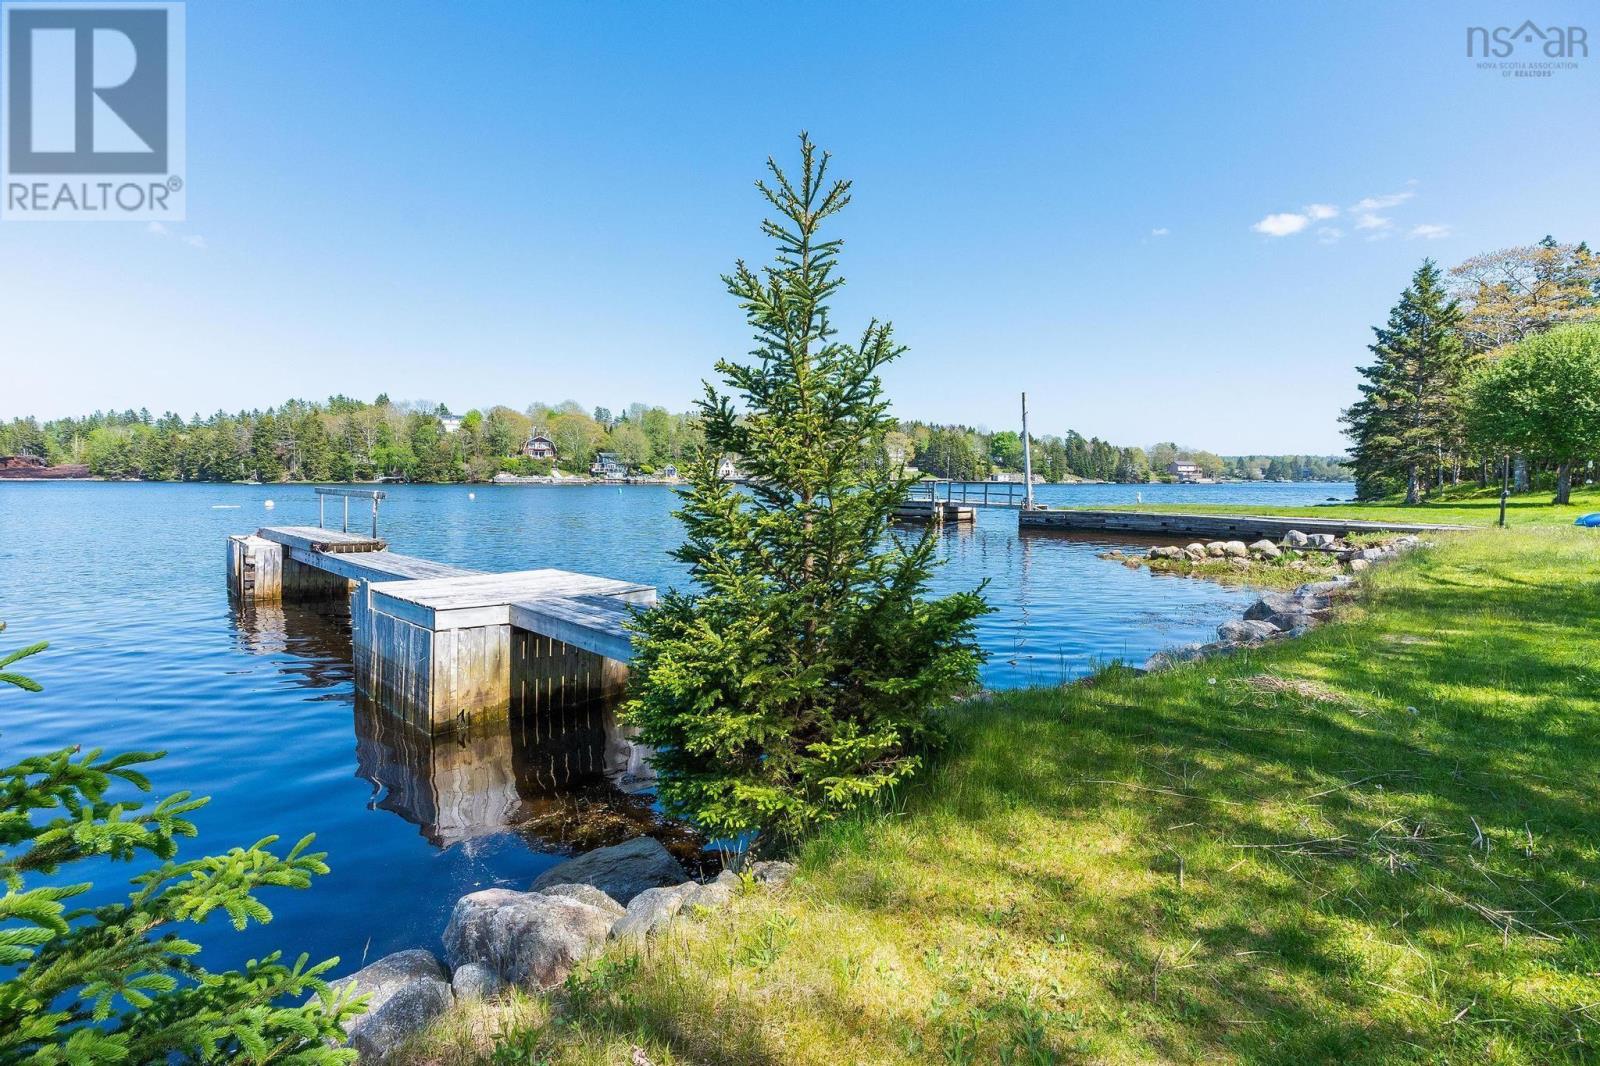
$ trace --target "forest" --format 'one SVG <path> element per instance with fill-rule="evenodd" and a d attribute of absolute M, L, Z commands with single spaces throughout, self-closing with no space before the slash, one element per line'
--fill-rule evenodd
<path fill-rule="evenodd" d="M 699 454 L 704 439 L 697 416 L 636 403 L 618 412 L 569 401 L 554 405 L 534 403 L 521 410 L 499 405 L 457 416 L 430 402 L 397 403 L 382 394 L 370 403 L 339 395 L 320 402 L 292 400 L 271 409 L 189 417 L 130 410 L 48 420 L 21 417 L 0 425 L 0 456 L 38 456 L 51 465 L 82 465 L 92 477 L 172 481 L 367 481 L 385 478 L 419 482 L 487 481 L 498 473 L 587 475 L 596 455 L 609 452 L 632 473 L 652 477 Z M 1340 457 L 1304 455 L 1225 456 L 1168 442 L 1148 447 L 1120 446 L 1070 430 L 1063 435 L 1032 435 L 1033 473 L 1049 482 L 1092 481 L 1135 483 L 1166 480 L 1171 462 L 1192 462 L 1207 478 L 1250 480 L 1344 480 L 1348 475 Z M 935 477 L 974 481 L 1023 470 L 1021 434 L 959 425 L 902 422 L 885 437 L 885 457 Z M 535 433 L 549 437 L 558 454 L 555 462 L 521 456 L 522 445 Z"/>

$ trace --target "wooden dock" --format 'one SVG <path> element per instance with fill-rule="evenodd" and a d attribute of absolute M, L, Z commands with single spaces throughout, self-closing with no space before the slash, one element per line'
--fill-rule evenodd
<path fill-rule="evenodd" d="M 1471 530 L 1470 526 L 1358 520 L 1334 517 L 1293 517 L 1238 514 L 1202 514 L 1175 512 L 1036 508 L 1019 512 L 1019 528 L 1114 532 L 1191 539 L 1280 539 L 1292 529 L 1306 534 L 1325 533 L 1342 537 L 1354 533 L 1445 533 Z"/>
<path fill-rule="evenodd" d="M 381 538 L 314 527 L 281 526 L 229 537 L 228 574 L 230 594 L 243 601 L 264 604 L 348 598 L 357 689 L 406 722 L 431 733 L 451 731 L 475 716 L 507 713 L 514 702 L 532 709 L 615 697 L 623 690 L 632 640 L 624 626 L 634 608 L 654 604 L 657 590 L 650 586 L 550 568 L 494 574 L 483 573 L 392 552 Z"/>
<path fill-rule="evenodd" d="M 895 509 L 894 518 L 897 522 L 918 524 L 971 523 L 976 521 L 976 510 L 974 506 L 940 500 L 910 499 Z"/>

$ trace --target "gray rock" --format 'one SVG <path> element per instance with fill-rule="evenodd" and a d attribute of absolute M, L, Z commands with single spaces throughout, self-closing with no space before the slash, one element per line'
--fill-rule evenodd
<path fill-rule="evenodd" d="M 625 907 L 601 890 L 589 884 L 575 883 L 567 883 L 538 888 L 538 893 L 545 895 L 567 897 L 600 909 L 620 918 L 625 912 Z"/>
<path fill-rule="evenodd" d="M 688 882 L 677 886 L 652 888 L 640 893 L 629 903 L 626 914 L 612 927 L 610 935 L 615 939 L 642 939 L 663 930 L 679 912 L 689 897 L 704 887 L 694 882 Z"/>
<path fill-rule="evenodd" d="M 1298 548 L 1305 547 L 1309 542 L 1308 536 L 1303 532 L 1296 530 L 1291 530 L 1286 533 L 1281 542 L 1283 546 L 1291 548 Z"/>
<path fill-rule="evenodd" d="M 1227 643 L 1250 644 L 1257 643 L 1277 635 L 1278 629 L 1265 621 L 1257 620 L 1231 620 L 1221 624 L 1217 631 L 1220 640 Z"/>
<path fill-rule="evenodd" d="M 456 969 L 468 963 L 481 963 L 503 981 L 528 987 L 547 988 L 562 981 L 577 963 L 600 949 L 617 919 L 612 913 L 567 897 L 517 892 L 504 889 L 487 889 L 462 897 L 456 904 L 443 936 L 447 959 Z"/>
<path fill-rule="evenodd" d="M 1293 594 L 1296 599 L 1304 601 L 1315 600 L 1327 601 L 1352 587 L 1349 577 L 1340 576 L 1329 580 L 1304 584 L 1297 587 Z"/>
<path fill-rule="evenodd" d="M 759 885 L 769 888 L 780 888 L 786 886 L 793 878 L 797 872 L 796 864 L 790 862 L 773 860 L 754 863 L 749 869 L 749 876 Z"/>
<path fill-rule="evenodd" d="M 1244 542 L 1236 540 L 1224 542 L 1223 548 L 1226 555 L 1238 558 L 1244 558 L 1249 556 L 1249 548 Z"/>
<path fill-rule="evenodd" d="M 1378 547 L 1370 547 L 1361 550 L 1355 557 L 1370 562 L 1383 560 L 1390 557 L 1392 553 L 1386 549 Z"/>
<path fill-rule="evenodd" d="M 1314 626 L 1317 621 L 1317 616 L 1308 611 L 1291 611 L 1274 614 L 1263 620 L 1280 631 L 1293 635 L 1299 635 Z"/>
<path fill-rule="evenodd" d="M 1275 559 L 1281 556 L 1281 550 L 1269 540 L 1261 539 L 1249 545 L 1248 548 L 1251 553 L 1267 558 Z"/>
<path fill-rule="evenodd" d="M 680 911 L 685 914 L 693 914 L 700 911 L 718 910 L 727 905 L 737 893 L 740 886 L 740 877 L 731 870 L 723 870 L 713 881 L 700 885 L 685 897 Z"/>
<path fill-rule="evenodd" d="M 1337 541 L 1336 535 L 1325 533 L 1315 533 L 1307 536 L 1307 545 L 1313 547 L 1326 549 L 1334 546 Z"/>
<path fill-rule="evenodd" d="M 1360 558 L 1356 558 L 1349 561 L 1350 570 L 1354 573 L 1359 573 L 1366 570 L 1371 566 L 1370 562 L 1365 559 Z"/>
<path fill-rule="evenodd" d="M 600 889 L 624 907 L 638 894 L 650 888 L 679 884 L 687 879 L 687 874 L 675 858 L 655 839 L 641 836 L 617 845 L 595 850 L 562 863 L 538 877 L 531 886 L 532 891 L 540 891 L 549 886 L 571 883 L 587 884 Z"/>
<path fill-rule="evenodd" d="M 1275 592 L 1267 592 L 1244 612 L 1243 617 L 1247 620 L 1265 620 L 1274 615 L 1303 609 L 1300 601 L 1293 595 Z"/>
<path fill-rule="evenodd" d="M 1147 558 L 1152 559 L 1177 559 L 1183 557 L 1182 549 L 1175 546 L 1159 546 L 1148 549 Z"/>
<path fill-rule="evenodd" d="M 1205 544 L 1205 550 L 1208 556 L 1213 557 L 1223 557 L 1226 553 L 1226 547 L 1224 542 L 1218 541 L 1213 541 Z"/>
<path fill-rule="evenodd" d="M 1190 543 L 1183 548 L 1185 556 L 1191 560 L 1197 561 L 1206 558 L 1206 550 L 1204 545 L 1200 543 Z"/>
<path fill-rule="evenodd" d="M 1191 643 L 1155 653 L 1146 661 L 1144 668 L 1148 671 L 1160 670 L 1182 663 L 1196 660 L 1204 657 L 1206 653 L 1206 645 Z"/>
<path fill-rule="evenodd" d="M 504 983 L 495 973 L 482 963 L 468 962 L 457 968 L 451 977 L 451 988 L 458 1003 L 492 999 L 504 989 Z"/>
<path fill-rule="evenodd" d="M 355 994 L 368 996 L 366 1012 L 344 1023 L 349 1046 L 358 1050 L 363 1062 L 382 1062 L 407 1039 L 420 1031 L 452 1005 L 453 997 L 445 969 L 431 951 L 412 949 L 384 956 L 348 977 L 331 983 L 335 991 L 353 987 Z"/>

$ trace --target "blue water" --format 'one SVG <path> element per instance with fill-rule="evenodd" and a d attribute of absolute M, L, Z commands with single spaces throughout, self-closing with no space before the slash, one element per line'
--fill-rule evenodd
<path fill-rule="evenodd" d="M 346 622 L 335 615 L 300 609 L 236 612 L 225 593 L 225 537 L 266 524 L 315 524 L 316 500 L 309 486 L 0 483 L 0 650 L 48 639 L 52 647 L 26 664 L 47 689 L 38 695 L 0 688 L 0 760 L 67 746 L 167 751 L 151 775 L 160 796 L 185 788 L 213 799 L 197 818 L 202 837 L 182 854 L 218 851 L 277 832 L 289 841 L 314 830 L 334 870 L 307 892 L 274 891 L 263 898 L 277 915 L 270 927 L 235 934 L 217 919 L 203 932 L 204 962 L 221 968 L 272 949 L 343 957 L 342 970 L 405 946 L 434 946 L 455 898 L 484 886 L 520 887 L 571 851 L 633 834 L 650 822 L 650 811 L 602 788 L 553 793 L 530 771 L 527 742 L 519 727 L 432 748 L 395 740 L 380 711 L 355 703 Z M 1164 646 L 1205 638 L 1252 599 L 1252 590 L 1132 570 L 1094 555 L 1126 541 L 1017 533 L 1015 512 L 989 509 L 971 529 L 947 528 L 939 589 L 971 588 L 985 578 L 994 612 L 983 621 L 980 637 L 990 656 L 983 682 L 993 688 L 1060 683 L 1114 657 L 1137 663 Z M 665 554 L 680 538 L 667 487 L 396 486 L 383 506 L 380 528 L 395 550 L 477 569 L 565 568 L 660 585 L 684 584 L 684 571 Z M 1349 484 L 1255 484 L 1199 486 L 1046 486 L 1041 502 L 1080 505 L 1144 502 L 1303 504 L 1350 496 Z M 73 880 L 94 876 L 99 898 L 116 891 L 135 867 L 69 871 Z"/>

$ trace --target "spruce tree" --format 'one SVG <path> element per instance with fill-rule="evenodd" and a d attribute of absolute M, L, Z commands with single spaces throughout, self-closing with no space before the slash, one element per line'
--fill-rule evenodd
<path fill-rule="evenodd" d="M 327 867 L 307 836 L 281 857 L 271 851 L 275 836 L 217 856 L 175 862 L 178 838 L 196 835 L 189 816 L 208 801 L 181 791 L 151 806 L 111 795 L 118 788 L 149 792 L 150 782 L 137 767 L 160 757 L 156 752 L 112 755 L 67 748 L 0 767 L 0 1020 L 0 1063 L 85 1066 L 104 1063 L 295 1063 L 311 1066 L 353 1062 L 356 1052 L 336 1046 L 345 1039 L 341 1024 L 363 1008 L 347 994 L 333 994 L 322 977 L 338 960 L 309 965 L 305 954 L 289 965 L 275 952 L 236 971 L 208 971 L 196 961 L 200 947 L 181 933 L 221 911 L 237 929 L 272 918 L 256 892 L 267 887 L 304 888 Z M 134 888 L 125 901 L 70 909 L 68 903 L 94 887 L 88 882 L 27 883 L 82 862 L 126 862 L 146 855 L 159 863 L 132 879 Z M 35 680 L 5 668 L 45 650 L 41 642 L 0 658 L 0 689 L 41 690 Z"/>
<path fill-rule="evenodd" d="M 895 427 L 878 378 L 881 367 L 903 354 L 889 323 L 871 320 L 852 343 L 840 339 L 827 306 L 845 282 L 838 269 L 841 240 L 821 237 L 822 226 L 850 201 L 850 182 L 827 180 L 828 158 L 802 133 L 800 171 L 792 178 L 769 159 L 770 178 L 756 185 L 776 214 L 761 229 L 777 246 L 776 261 L 758 272 L 740 262 L 724 282 L 756 336 L 751 363 L 717 362 L 729 395 L 708 382 L 699 405 L 706 446 L 691 467 L 680 517 L 687 539 L 674 555 L 691 567 L 696 592 L 669 591 L 657 608 L 636 620 L 632 691 L 625 716 L 655 748 L 660 797 L 669 811 L 723 837 L 787 836 L 885 793 L 919 767 L 921 746 L 936 735 L 931 713 L 938 702 L 975 683 L 980 662 L 974 622 L 987 608 L 976 591 L 931 600 L 926 594 L 936 544 L 932 531 L 908 540 L 890 532 L 891 519 L 915 480 L 884 458 L 883 436 Z M 742 489 L 718 477 L 719 458 L 733 457 L 749 480 Z"/>
<path fill-rule="evenodd" d="M 1468 361 L 1460 334 L 1461 312 L 1456 301 L 1446 293 L 1440 272 L 1432 260 L 1425 260 L 1393 309 L 1385 326 L 1374 328 L 1375 342 L 1368 347 L 1375 357 L 1373 364 L 1358 369 L 1367 381 L 1359 387 L 1363 395 L 1342 417 L 1352 442 L 1353 467 L 1360 498 L 1387 495 L 1403 484 L 1408 505 L 1420 502 L 1425 471 L 1438 463 L 1463 440 L 1460 399 Z"/>

